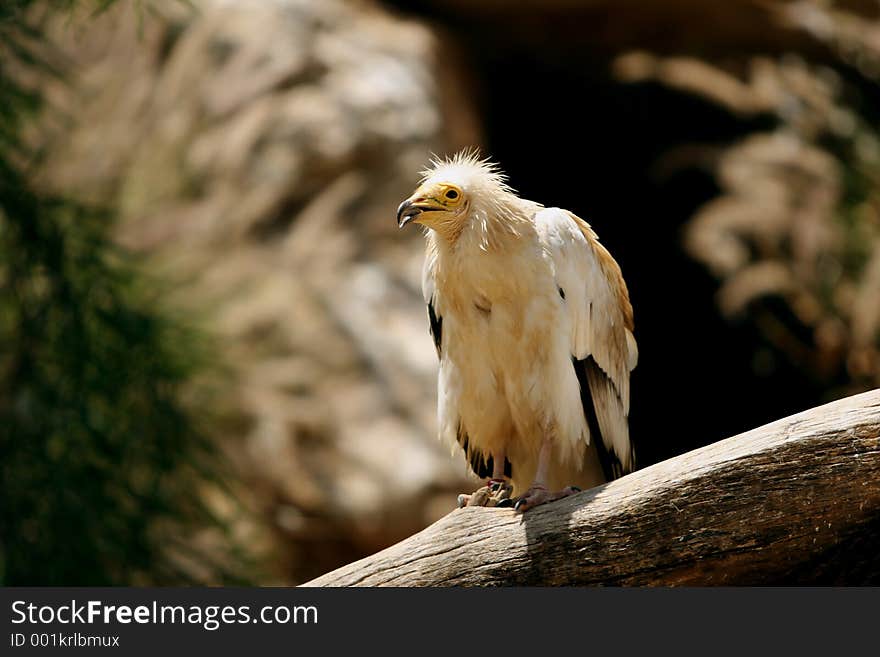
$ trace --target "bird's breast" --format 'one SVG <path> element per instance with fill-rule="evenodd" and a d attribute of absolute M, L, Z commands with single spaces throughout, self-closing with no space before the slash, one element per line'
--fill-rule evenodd
<path fill-rule="evenodd" d="M 448 330 L 448 345 L 451 354 L 462 352 L 461 358 L 476 358 L 482 360 L 490 357 L 502 364 L 510 359 L 513 353 L 527 353 L 535 357 L 539 356 L 543 345 L 558 330 L 568 330 L 563 327 L 565 317 L 561 311 L 561 300 L 554 285 L 549 287 L 550 292 L 539 292 L 526 286 L 494 286 L 464 285 L 447 295 L 445 302 L 444 332 Z"/>
<path fill-rule="evenodd" d="M 543 315 L 546 320 L 558 310 L 559 297 L 554 275 L 537 248 L 526 243 L 516 245 L 500 252 L 487 252 L 476 249 L 457 253 L 440 267 L 442 274 L 436 281 L 438 291 L 448 312 L 457 315 L 462 322 L 475 321 L 485 325 L 487 321 L 501 331 L 516 331 L 517 326 L 534 319 L 536 313 Z"/>

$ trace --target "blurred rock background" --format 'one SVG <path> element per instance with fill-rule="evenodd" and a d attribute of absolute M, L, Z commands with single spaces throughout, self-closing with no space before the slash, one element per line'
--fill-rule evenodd
<path fill-rule="evenodd" d="M 205 492 L 257 566 L 252 577 L 261 583 L 298 583 L 395 542 L 451 510 L 458 491 L 474 487 L 460 458 L 452 458 L 434 441 L 435 360 L 420 295 L 421 237 L 414 231 L 398 235 L 393 210 L 410 192 L 429 155 L 478 144 L 509 172 L 514 187 L 533 199 L 569 208 L 590 220 L 623 267 L 633 298 L 642 357 L 634 381 L 633 428 L 643 465 L 844 394 L 880 384 L 880 104 L 880 4 L 873 2 L 737 2 L 556 0 L 380 2 L 327 0 L 121 2 L 104 13 L 43 18 L 65 75 L 35 82 L 50 106 L 25 134 L 40 156 L 31 173 L 39 188 L 115 209 L 114 240 L 164 286 L 163 303 L 207 331 L 221 366 L 191 384 L 210 387 L 211 441 L 233 467 L 231 490 Z"/>

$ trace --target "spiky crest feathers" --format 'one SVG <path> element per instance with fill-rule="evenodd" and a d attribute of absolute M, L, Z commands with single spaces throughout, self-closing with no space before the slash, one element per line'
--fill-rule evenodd
<path fill-rule="evenodd" d="M 470 225 L 477 230 L 481 247 L 485 250 L 493 246 L 499 233 L 518 234 L 518 222 L 526 221 L 542 205 L 521 199 L 507 181 L 507 177 L 496 163 L 487 158 L 483 158 L 477 148 L 467 148 L 450 157 L 433 156 L 428 167 L 422 173 L 421 185 L 436 183 L 451 183 L 462 189 L 468 200 Z"/>

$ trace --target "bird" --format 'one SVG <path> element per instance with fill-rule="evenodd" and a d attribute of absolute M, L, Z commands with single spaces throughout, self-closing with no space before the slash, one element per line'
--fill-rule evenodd
<path fill-rule="evenodd" d="M 632 304 L 619 266 L 588 223 L 570 211 L 520 198 L 498 165 L 472 148 L 448 157 L 432 157 L 415 191 L 397 209 L 398 229 L 414 223 L 424 227 L 426 252 L 421 281 L 430 332 L 438 355 L 437 421 L 440 440 L 464 454 L 469 467 L 487 483 L 475 492 L 458 496 L 459 506 L 512 506 L 519 513 L 622 476 L 635 468 L 635 452 L 629 435 L 630 377 L 638 359 Z"/>

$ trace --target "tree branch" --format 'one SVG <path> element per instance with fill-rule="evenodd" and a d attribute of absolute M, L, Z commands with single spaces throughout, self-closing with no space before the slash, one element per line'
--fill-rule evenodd
<path fill-rule="evenodd" d="M 509 509 L 473 508 L 458 509 L 419 533 L 383 551 L 312 580 L 306 586 L 586 585 L 599 584 L 646 585 L 735 585 L 809 582 L 847 584 L 880 583 L 880 389 L 815 408 L 651 466 L 608 484 L 519 515 Z"/>

